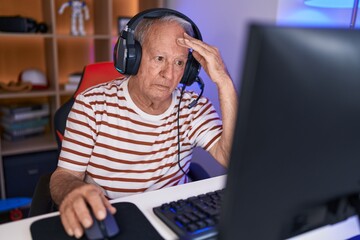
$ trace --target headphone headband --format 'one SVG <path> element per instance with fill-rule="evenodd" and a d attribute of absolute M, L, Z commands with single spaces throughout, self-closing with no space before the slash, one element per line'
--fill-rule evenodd
<path fill-rule="evenodd" d="M 191 24 L 196 38 L 202 41 L 202 37 L 200 32 L 197 26 L 196 25 L 190 18 L 183 14 L 175 10 L 166 8 L 156 8 L 154 9 L 150 9 L 140 12 L 130 19 L 126 26 L 130 29 L 134 31 L 136 27 L 142 19 L 147 18 L 154 18 L 154 19 L 163 17 L 169 15 L 174 15 L 181 18 L 185 20 Z"/>

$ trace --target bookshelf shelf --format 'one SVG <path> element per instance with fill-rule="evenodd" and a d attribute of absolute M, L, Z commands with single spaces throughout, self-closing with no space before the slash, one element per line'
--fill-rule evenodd
<path fill-rule="evenodd" d="M 30 139 L 28 139 L 16 141 L 16 145 L 12 142 L 4 140 L 2 140 L 2 150 L 3 148 L 2 155 L 4 157 L 19 154 L 23 154 L 41 151 L 53 150 L 57 149 L 57 143 L 56 143 L 54 135 L 50 133 L 48 133 L 42 136 L 34 137 Z"/>
<path fill-rule="evenodd" d="M 49 34 L 45 33 L 44 34 L 32 33 L 6 33 L 0 32 L 0 37 L 3 38 L 13 38 L 13 37 L 21 39 L 22 38 L 27 38 L 25 39 L 32 38 L 53 38 L 54 36 L 53 34 Z"/>
<path fill-rule="evenodd" d="M 150 8 L 164 6 L 164 0 L 85 0 L 90 12 L 90 20 L 85 22 L 86 36 L 70 36 L 70 16 L 71 8 L 67 8 L 62 16 L 58 14 L 58 9 L 67 0 L 32 0 L 30 9 L 28 0 L 9 1 L 5 0 L 0 0 L 0 16 L 19 16 L 33 18 L 38 23 L 45 23 L 48 27 L 48 33 L 14 33 L 0 32 L 0 82 L 6 83 L 17 80 L 21 71 L 28 68 L 37 68 L 44 72 L 49 82 L 49 90 L 34 90 L 27 92 L 8 92 L 0 91 L 0 104 L 28 99 L 42 99 L 50 104 L 50 119 L 53 119 L 55 112 L 71 95 L 74 91 L 65 91 L 62 86 L 67 82 L 70 73 L 82 71 L 85 65 L 96 62 L 105 61 L 112 61 L 112 49 L 118 34 L 118 17 L 125 16 L 131 17 L 140 11 Z M 10 142 L 0 138 L 0 198 L 6 198 L 3 162 L 7 157 L 17 155 L 57 149 L 53 128 L 53 120 L 49 124 L 49 130 L 46 135 L 25 140 Z"/>
<path fill-rule="evenodd" d="M 61 35 L 57 35 L 56 38 L 59 39 L 89 39 L 87 40 L 96 39 L 106 39 L 106 40 L 110 38 L 113 35 L 107 35 L 101 34 L 103 35 L 94 35 L 78 36 Z"/>
<path fill-rule="evenodd" d="M 56 96 L 57 94 L 58 93 L 54 90 L 32 90 L 34 91 L 26 92 L 20 92 L 16 93 L 6 92 L 0 92 L 0 99 L 11 99 L 28 98 L 42 97 L 51 96 Z"/>

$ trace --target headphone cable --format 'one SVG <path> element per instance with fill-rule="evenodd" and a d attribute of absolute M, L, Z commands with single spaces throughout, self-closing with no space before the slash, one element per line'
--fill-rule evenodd
<path fill-rule="evenodd" d="M 180 162 L 180 149 L 181 151 L 180 142 L 180 122 L 179 124 L 180 118 L 180 108 L 183 95 L 184 91 L 186 87 L 186 84 L 183 84 L 180 95 L 178 107 L 177 116 L 177 137 L 178 147 L 177 162 L 180 169 L 185 175 L 186 176 L 188 177 L 187 173 L 185 171 L 181 165 Z"/>

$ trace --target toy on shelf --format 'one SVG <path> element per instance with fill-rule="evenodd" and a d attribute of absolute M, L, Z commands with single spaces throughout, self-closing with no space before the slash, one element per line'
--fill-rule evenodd
<path fill-rule="evenodd" d="M 80 0 L 70 0 L 70 1 L 63 3 L 59 9 L 58 13 L 62 15 L 65 9 L 66 8 L 70 6 L 72 10 L 71 17 L 71 34 L 75 36 L 79 35 L 84 36 L 86 33 L 84 28 L 84 18 L 86 19 L 85 20 L 89 20 L 89 11 L 87 6 L 85 2 Z"/>

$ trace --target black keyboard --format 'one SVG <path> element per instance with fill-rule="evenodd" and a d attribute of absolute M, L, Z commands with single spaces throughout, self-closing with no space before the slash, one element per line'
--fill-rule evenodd
<path fill-rule="evenodd" d="M 153 208 L 154 213 L 182 239 L 207 239 L 216 238 L 218 231 L 218 226 L 220 214 L 220 209 L 222 198 L 224 193 L 224 189 L 207 193 L 167 203 L 165 203 L 160 206 Z"/>

